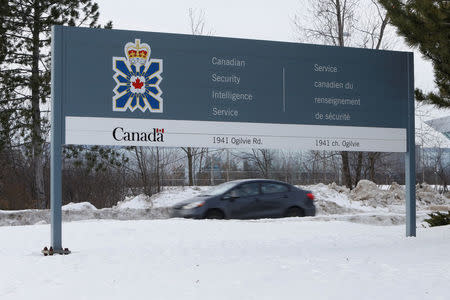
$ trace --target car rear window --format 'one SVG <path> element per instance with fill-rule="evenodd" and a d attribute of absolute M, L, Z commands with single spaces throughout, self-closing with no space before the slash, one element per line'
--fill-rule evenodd
<path fill-rule="evenodd" d="M 263 183 L 261 187 L 262 193 L 264 194 L 279 193 L 288 192 L 289 190 L 288 186 L 282 184 L 272 183 Z"/>

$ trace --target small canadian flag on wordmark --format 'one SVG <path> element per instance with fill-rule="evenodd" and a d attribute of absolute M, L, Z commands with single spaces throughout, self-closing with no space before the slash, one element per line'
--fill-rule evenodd
<path fill-rule="evenodd" d="M 156 133 L 164 133 L 164 129 L 162 129 L 156 128 Z"/>

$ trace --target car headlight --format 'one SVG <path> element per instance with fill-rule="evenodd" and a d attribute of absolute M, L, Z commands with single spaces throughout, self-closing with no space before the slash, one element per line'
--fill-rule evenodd
<path fill-rule="evenodd" d="M 183 206 L 182 209 L 191 209 L 203 206 L 205 202 L 206 201 L 197 201 L 190 203 Z"/>

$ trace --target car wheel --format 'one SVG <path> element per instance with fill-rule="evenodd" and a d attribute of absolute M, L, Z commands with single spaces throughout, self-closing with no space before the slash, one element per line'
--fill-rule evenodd
<path fill-rule="evenodd" d="M 292 207 L 288 209 L 285 215 L 285 217 L 303 217 L 305 215 L 303 210 L 301 208 L 297 207 Z"/>
<path fill-rule="evenodd" d="M 212 209 L 207 212 L 205 216 L 206 219 L 224 219 L 224 213 L 217 209 Z"/>

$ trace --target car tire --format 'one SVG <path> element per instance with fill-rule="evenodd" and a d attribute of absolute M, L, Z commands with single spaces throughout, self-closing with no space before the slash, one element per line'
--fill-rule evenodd
<path fill-rule="evenodd" d="M 213 210 L 208 210 L 205 216 L 206 219 L 224 219 L 224 217 L 225 217 L 223 212 L 217 209 L 211 209 Z"/>
<path fill-rule="evenodd" d="M 301 208 L 297 207 L 292 207 L 288 209 L 285 214 L 285 217 L 303 217 L 305 216 L 304 212 Z"/>

